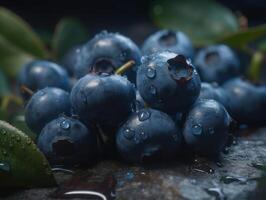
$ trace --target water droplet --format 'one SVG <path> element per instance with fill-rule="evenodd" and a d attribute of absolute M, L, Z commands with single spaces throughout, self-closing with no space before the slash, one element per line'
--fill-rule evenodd
<path fill-rule="evenodd" d="M 140 137 L 142 140 L 146 140 L 148 138 L 148 134 L 142 131 L 141 133 L 140 131 Z"/>
<path fill-rule="evenodd" d="M 197 183 L 196 179 L 192 179 L 191 182 L 193 185 L 196 185 Z"/>
<path fill-rule="evenodd" d="M 127 139 L 132 140 L 130 139 L 134 138 L 135 134 L 135 131 L 132 129 L 126 128 L 123 133 L 124 133 L 124 135 Z"/>
<path fill-rule="evenodd" d="M 155 78 L 156 74 L 156 70 L 152 68 L 148 67 L 146 72 L 146 76 L 151 79 Z"/>
<path fill-rule="evenodd" d="M 11 172 L 10 171 L 10 167 L 8 163 L 2 162 L 0 164 L 0 171 L 7 173 Z"/>
<path fill-rule="evenodd" d="M 208 133 L 211 134 L 211 135 L 215 133 L 214 128 L 213 129 L 212 127 L 208 129 Z"/>
<path fill-rule="evenodd" d="M 251 162 L 251 166 L 255 168 L 260 170 L 264 170 L 265 172 L 266 166 L 266 165 L 262 163 L 257 163 L 253 162 L 252 164 Z"/>
<path fill-rule="evenodd" d="M 142 110 L 138 113 L 138 117 L 140 121 L 144 121 L 150 118 L 150 114 L 151 115 L 149 111 L 147 110 Z"/>
<path fill-rule="evenodd" d="M 151 85 L 149 88 L 149 90 L 152 95 L 156 95 L 157 94 L 157 90 L 155 86 Z"/>
<path fill-rule="evenodd" d="M 29 145 L 33 142 L 32 141 L 30 138 L 27 138 L 26 144 Z"/>
<path fill-rule="evenodd" d="M 134 173 L 132 171 L 128 171 L 126 174 L 126 179 L 128 180 L 132 180 L 134 177 Z"/>
<path fill-rule="evenodd" d="M 68 123 L 66 120 L 64 120 L 60 123 L 60 127 L 65 130 L 69 129 L 70 127 L 69 121 Z"/>
<path fill-rule="evenodd" d="M 223 164 L 219 161 L 217 161 L 216 164 L 218 167 L 223 167 Z"/>
<path fill-rule="evenodd" d="M 225 154 L 228 154 L 230 149 L 229 147 L 223 147 L 225 148 L 221 151 Z"/>
<path fill-rule="evenodd" d="M 192 127 L 192 131 L 193 135 L 197 135 L 195 136 L 200 135 L 202 134 L 202 126 L 199 124 L 194 124 Z"/>

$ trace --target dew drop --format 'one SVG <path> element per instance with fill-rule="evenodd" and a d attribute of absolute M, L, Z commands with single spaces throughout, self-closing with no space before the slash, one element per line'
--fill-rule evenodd
<path fill-rule="evenodd" d="M 146 140 L 148 138 L 148 134 L 142 131 L 141 133 L 140 131 L 140 137 L 142 140 Z"/>
<path fill-rule="evenodd" d="M 148 67 L 146 72 L 146 76 L 151 79 L 155 78 L 156 76 L 156 70 L 152 68 Z"/>
<path fill-rule="evenodd" d="M 226 177 L 222 177 L 221 180 L 223 183 L 228 184 L 235 182 L 239 182 L 241 184 L 246 184 L 248 180 L 248 179 L 243 177 L 239 177 L 225 176 Z"/>
<path fill-rule="evenodd" d="M 130 140 L 133 138 L 134 138 L 135 134 L 135 131 L 132 129 L 126 128 L 123 133 L 126 138 Z"/>
<path fill-rule="evenodd" d="M 4 162 L 0 162 L 0 171 L 7 173 L 11 172 L 10 171 L 10 167 L 9 164 Z"/>
<path fill-rule="evenodd" d="M 147 110 L 140 110 L 142 111 L 138 112 L 138 117 L 140 121 L 144 121 L 150 118 L 150 114 L 151 115 L 149 111 Z"/>
<path fill-rule="evenodd" d="M 66 120 L 64 120 L 60 123 L 60 127 L 65 130 L 69 129 L 70 127 L 69 121 L 68 123 Z"/>
<path fill-rule="evenodd" d="M 202 134 L 202 126 L 200 124 L 196 124 L 192 126 L 192 131 L 193 135 L 197 135 L 195 136 L 200 135 Z"/>
<path fill-rule="evenodd" d="M 149 90 L 152 95 L 156 95 L 157 94 L 157 90 L 155 86 L 151 85 L 149 88 Z"/>
<path fill-rule="evenodd" d="M 29 145 L 33 142 L 32 141 L 29 137 L 26 142 L 27 145 Z"/>

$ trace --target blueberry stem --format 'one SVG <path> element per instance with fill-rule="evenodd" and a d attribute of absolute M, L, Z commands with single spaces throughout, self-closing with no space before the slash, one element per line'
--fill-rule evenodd
<path fill-rule="evenodd" d="M 120 75 L 124 74 L 127 70 L 134 66 L 135 62 L 136 61 L 131 60 L 129 61 L 120 67 L 116 70 L 115 74 Z"/>
<path fill-rule="evenodd" d="M 30 89 L 24 85 L 23 84 L 20 88 L 20 90 L 24 93 L 26 93 L 30 95 L 31 96 L 35 93 Z"/>

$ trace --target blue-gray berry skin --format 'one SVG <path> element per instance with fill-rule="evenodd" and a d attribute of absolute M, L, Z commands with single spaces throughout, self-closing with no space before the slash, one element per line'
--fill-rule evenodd
<path fill-rule="evenodd" d="M 44 127 L 39 135 L 37 144 L 39 148 L 44 154 L 48 160 L 51 165 L 56 166 L 66 166 L 72 167 L 76 165 L 86 165 L 95 162 L 97 154 L 97 144 L 96 135 L 90 131 L 87 127 L 76 119 L 69 118 L 65 117 L 59 117 L 50 122 Z"/>
<path fill-rule="evenodd" d="M 161 159 L 166 160 L 171 160 L 175 159 L 181 144 L 181 132 L 176 126 L 174 122 L 171 117 L 164 113 L 160 111 L 152 109 L 143 109 L 138 112 L 131 115 L 128 119 L 126 123 L 121 126 L 117 133 L 116 138 L 116 142 L 118 153 L 122 157 L 124 161 L 134 163 L 143 163 L 153 161 L 157 161 Z"/>
<path fill-rule="evenodd" d="M 231 117 L 226 110 L 223 105 L 214 100 L 204 99 L 199 99 L 191 108 L 189 112 L 187 113 L 185 122 L 183 126 L 183 135 L 186 143 L 191 150 L 195 153 L 203 156 L 212 157 L 218 156 L 227 141 L 228 133 L 231 121 Z"/>
<path fill-rule="evenodd" d="M 167 50 L 183 55 L 188 58 L 193 59 L 194 57 L 194 49 L 191 41 L 188 37 L 187 35 L 180 31 L 166 30 L 160 30 L 148 37 L 145 41 L 143 45 L 142 50 L 143 54 L 146 55 L 154 53 L 160 51 Z"/>
<path fill-rule="evenodd" d="M 217 101 L 223 105 L 227 108 L 227 106 L 229 99 L 227 92 L 221 87 L 214 83 L 210 84 L 210 83 L 203 82 L 205 83 L 201 83 L 201 89 L 199 97 L 199 99 L 212 99 Z"/>
<path fill-rule="evenodd" d="M 76 70 L 74 70 L 80 50 L 82 47 L 82 45 L 79 45 L 69 50 L 64 57 L 63 57 L 61 62 L 63 67 L 66 69 L 69 75 L 69 76 L 73 77 L 74 75 L 74 71 Z"/>
<path fill-rule="evenodd" d="M 202 81 L 207 82 L 216 82 L 220 84 L 231 78 L 236 77 L 240 72 L 240 63 L 238 58 L 231 48 L 229 47 L 221 44 L 219 45 L 215 45 L 209 46 L 200 50 L 196 56 L 195 58 L 195 62 L 194 63 L 199 73 L 202 80 Z"/>
<path fill-rule="evenodd" d="M 134 85 L 125 78 L 118 75 L 114 75 L 102 74 L 99 76 L 91 74 L 88 74 L 77 82 L 73 88 L 71 94 L 71 102 L 74 110 L 79 116 L 86 124 L 91 122 L 108 125 L 118 125 L 125 120 L 131 113 L 134 108 L 135 94 L 135 90 Z"/>
<path fill-rule="evenodd" d="M 84 45 L 79 54 L 75 68 L 75 74 L 79 79 L 89 73 L 99 73 L 103 72 L 108 73 L 113 73 L 120 67 L 127 62 L 131 60 L 135 61 L 135 65 L 131 69 L 127 70 L 125 74 L 131 82 L 135 82 L 137 66 L 140 64 L 141 53 L 138 47 L 133 41 L 126 37 L 120 34 L 116 33 L 110 33 L 103 31 L 95 36 L 94 38 Z"/>
<path fill-rule="evenodd" d="M 153 108 L 158 109 L 170 114 L 174 114 L 178 112 L 184 112 L 195 102 L 198 97 L 201 87 L 201 83 L 199 75 L 194 67 L 184 56 L 176 54 L 172 52 L 166 51 L 161 51 L 142 58 L 142 63 L 139 67 L 137 75 L 137 87 L 141 96 L 142 96 L 147 105 Z"/>
<path fill-rule="evenodd" d="M 37 60 L 29 63 L 23 66 L 22 70 L 20 71 L 18 80 L 19 84 L 19 86 L 25 86 L 31 90 L 35 92 L 36 91 L 42 89 L 46 87 L 55 87 L 60 88 L 67 91 L 70 89 L 70 84 L 68 75 L 65 69 L 62 68 L 62 67 L 55 63 L 48 61 L 41 60 Z M 22 94 L 24 95 L 26 99 L 27 98 L 27 94 Z"/>
<path fill-rule="evenodd" d="M 266 86 L 257 86 L 247 81 L 240 78 L 236 78 L 231 80 L 230 80 L 223 85 L 224 90 L 226 91 L 229 97 L 228 106 L 228 110 L 231 115 L 237 122 L 241 124 L 254 125 L 266 125 L 266 116 L 265 107 L 266 101 L 265 90 Z"/>
<path fill-rule="evenodd" d="M 39 134 L 41 130 L 47 123 L 56 118 L 61 114 L 70 115 L 70 111 L 71 107 L 69 93 L 61 89 L 57 88 L 51 88 L 47 87 L 47 88 L 42 89 L 35 93 L 31 98 L 27 104 L 25 110 L 25 119 L 27 124 L 31 130 Z"/>

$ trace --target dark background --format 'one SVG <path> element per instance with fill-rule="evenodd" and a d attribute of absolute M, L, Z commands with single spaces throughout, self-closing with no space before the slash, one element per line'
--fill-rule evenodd
<path fill-rule="evenodd" d="M 57 1 L 18 1 L 8 0 L 6 1 L 1 1 L 1 5 L 7 7 L 21 16 L 27 21 L 36 29 L 39 31 L 53 31 L 57 22 L 63 17 L 76 17 L 83 21 L 86 24 L 91 35 L 102 30 L 114 31 L 118 31 L 131 37 L 139 43 L 146 35 L 156 30 L 149 16 L 149 11 L 150 5 L 154 2 L 151 0 L 116 0 L 110 1 L 95 0 L 79 1 L 81 0 Z M 252 26 L 266 22 L 266 0 L 218 0 L 235 12 L 238 11 L 247 17 L 250 25 Z"/>

